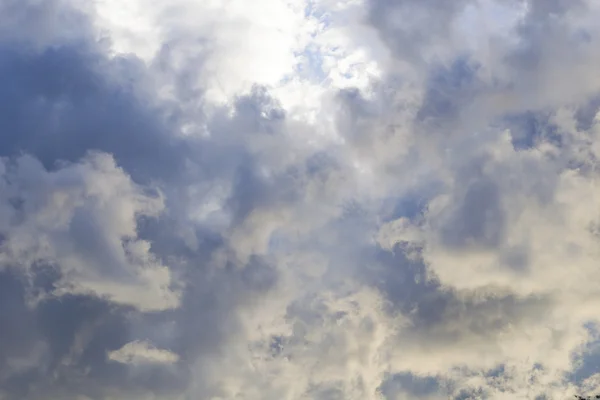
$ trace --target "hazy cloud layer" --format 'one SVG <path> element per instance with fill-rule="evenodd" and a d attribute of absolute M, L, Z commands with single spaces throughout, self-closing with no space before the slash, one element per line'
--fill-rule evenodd
<path fill-rule="evenodd" d="M 463 1 L 413 0 L 160 1 L 4 0 L 0 8 L 0 399 L 106 400 L 110 399 L 385 400 L 418 399 L 561 399 L 600 391 L 598 304 L 600 300 L 600 176 L 596 168 L 600 153 L 600 6 L 591 0 L 467 0 Z"/>

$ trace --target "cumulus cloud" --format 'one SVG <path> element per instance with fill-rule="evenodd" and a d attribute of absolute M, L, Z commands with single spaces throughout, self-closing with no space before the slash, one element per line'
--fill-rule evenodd
<path fill-rule="evenodd" d="M 163 208 L 161 196 L 151 197 L 138 187 L 116 166 L 112 157 L 106 154 L 92 154 L 77 165 L 69 165 L 52 172 L 46 171 L 39 161 L 29 156 L 22 156 L 12 162 L 8 160 L 3 163 L 2 211 L 3 221 L 0 230 L 3 236 L 1 264 L 6 268 L 23 268 L 26 276 L 39 264 L 56 267 L 60 276 L 49 295 L 59 295 L 90 292 L 120 303 L 133 305 L 146 310 L 158 310 L 178 306 L 178 293 L 171 290 L 170 272 L 150 251 L 150 242 L 138 239 L 136 218 L 156 216 Z"/>
<path fill-rule="evenodd" d="M 0 399 L 7 399 L 365 399 L 558 399 L 598 392 L 598 274 L 600 222 L 597 161 L 600 157 L 599 6 L 593 1 L 533 0 L 397 1 L 383 0 L 227 2 L 186 0 L 146 2 L 56 0 L 48 1 L 20 0 L 0 3 L 0 302 Z"/>

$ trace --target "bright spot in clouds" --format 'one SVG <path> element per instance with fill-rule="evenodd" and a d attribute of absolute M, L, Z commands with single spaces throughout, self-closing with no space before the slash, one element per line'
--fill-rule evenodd
<path fill-rule="evenodd" d="M 597 311 L 600 300 L 600 78 L 600 6 L 594 0 L 156 0 L 3 0 L 0 9 L 0 400 L 92 399 L 243 400 L 563 399 L 600 393 L 600 318 Z"/>

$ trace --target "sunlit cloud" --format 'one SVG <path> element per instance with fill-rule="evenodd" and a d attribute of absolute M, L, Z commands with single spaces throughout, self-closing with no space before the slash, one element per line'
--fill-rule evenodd
<path fill-rule="evenodd" d="M 599 394 L 598 339 L 600 200 L 600 88 L 599 5 L 587 0 L 419 0 L 151 1 L 7 0 L 0 4 L 0 327 L 0 400 L 91 399 L 399 400 L 406 399 L 557 399 Z"/>

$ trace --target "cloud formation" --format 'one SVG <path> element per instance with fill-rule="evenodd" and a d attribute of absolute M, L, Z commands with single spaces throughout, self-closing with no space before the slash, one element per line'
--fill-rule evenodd
<path fill-rule="evenodd" d="M 0 266 L 0 399 L 174 399 L 317 399 L 559 399 L 599 392 L 598 341 L 600 190 L 597 163 L 600 156 L 599 6 L 592 0 L 485 0 L 445 1 L 387 0 L 220 2 L 186 0 L 150 2 L 6 0 L 0 7 Z"/>
<path fill-rule="evenodd" d="M 147 342 L 143 341 L 136 341 L 128 343 L 118 350 L 109 352 L 108 357 L 111 360 L 122 363 L 129 364 L 162 363 L 169 364 L 177 362 L 179 357 L 177 355 L 166 350 L 156 348 Z"/>

